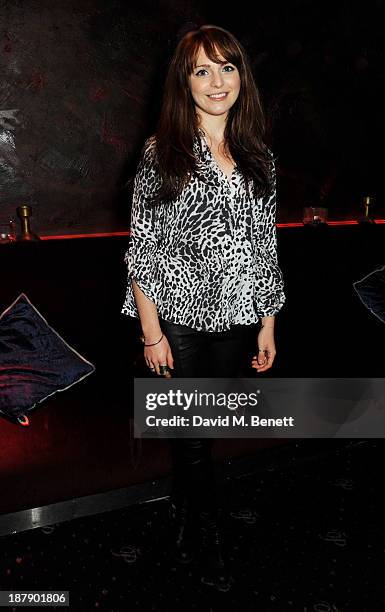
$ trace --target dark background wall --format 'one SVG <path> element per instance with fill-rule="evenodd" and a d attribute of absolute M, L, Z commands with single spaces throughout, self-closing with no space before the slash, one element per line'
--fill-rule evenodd
<path fill-rule="evenodd" d="M 42 234 L 127 230 L 130 192 L 125 183 L 132 177 L 143 140 L 154 130 L 168 60 L 180 34 L 191 24 L 215 23 L 231 30 L 247 48 L 264 100 L 279 168 L 280 221 L 301 220 L 303 205 L 327 205 L 330 218 L 340 219 L 358 216 L 363 195 L 375 195 L 377 217 L 385 215 L 381 146 L 384 135 L 385 69 L 384 0 L 321 2 L 301 0 L 227 3 L 178 0 L 127 2 L 123 0 L 28 0 L 22 1 L 0 0 L 0 221 L 12 215 L 21 202 L 34 206 L 34 228 Z"/>

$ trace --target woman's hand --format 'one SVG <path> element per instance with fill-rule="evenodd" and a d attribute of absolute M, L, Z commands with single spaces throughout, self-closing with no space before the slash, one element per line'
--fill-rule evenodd
<path fill-rule="evenodd" d="M 144 348 L 144 358 L 147 365 L 151 370 L 156 371 L 157 375 L 161 375 L 160 366 L 168 365 L 168 368 L 173 369 L 173 359 L 171 349 L 169 345 L 168 340 L 164 334 L 162 339 L 159 343 L 154 346 Z M 163 375 L 167 378 L 170 378 L 171 376 L 170 372 L 167 372 Z"/>
<path fill-rule="evenodd" d="M 258 373 L 266 371 L 272 366 L 276 353 L 274 337 L 274 326 L 262 326 L 257 338 L 257 345 L 258 353 L 253 356 L 251 367 L 257 370 Z"/>

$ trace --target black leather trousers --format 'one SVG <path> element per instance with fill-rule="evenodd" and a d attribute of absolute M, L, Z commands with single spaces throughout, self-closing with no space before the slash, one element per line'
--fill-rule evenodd
<path fill-rule="evenodd" d="M 170 323 L 160 319 L 160 325 L 169 342 L 174 360 L 174 366 L 173 377 L 205 377 L 209 378 L 224 377 L 235 377 L 238 373 L 242 358 L 245 354 L 250 327 L 239 325 L 233 326 L 229 331 L 219 332 L 208 332 L 198 331 L 183 325 Z M 180 438 L 170 439 L 173 470 L 173 485 L 172 498 L 175 503 L 187 501 L 196 512 L 200 511 L 216 513 L 220 496 L 222 492 L 218 477 L 215 475 L 212 455 L 213 439 L 207 438 Z"/>

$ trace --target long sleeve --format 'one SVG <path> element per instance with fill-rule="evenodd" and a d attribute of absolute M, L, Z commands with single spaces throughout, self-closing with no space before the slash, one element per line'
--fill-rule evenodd
<path fill-rule="evenodd" d="M 276 224 L 276 176 L 275 163 L 271 153 L 272 172 L 273 184 L 271 193 L 260 200 L 260 204 L 257 208 L 256 239 L 256 275 L 254 289 L 254 298 L 256 305 L 257 313 L 260 317 L 265 316 L 271 316 L 277 314 L 285 302 L 284 287 L 282 273 L 278 264 L 277 247 Z"/>
<path fill-rule="evenodd" d="M 132 279 L 134 279 L 139 287 L 148 298 L 156 304 L 158 293 L 157 266 L 156 258 L 158 246 L 158 236 L 156 207 L 149 200 L 159 186 L 159 182 L 154 163 L 154 140 L 151 138 L 146 141 L 134 181 L 134 186 L 132 204 L 129 243 L 125 258 L 128 270 L 128 278 L 126 296 L 122 310 L 124 314 L 137 317 L 138 313 L 132 289 Z"/>

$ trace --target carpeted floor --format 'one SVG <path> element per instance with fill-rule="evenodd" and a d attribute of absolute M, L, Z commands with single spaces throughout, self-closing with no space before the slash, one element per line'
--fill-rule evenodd
<path fill-rule="evenodd" d="M 300 444 L 292 444 L 290 450 L 273 453 L 261 466 L 256 456 L 255 469 L 240 478 L 227 480 L 224 487 L 225 497 L 224 527 L 228 564 L 233 580 L 230 590 L 222 593 L 200 581 L 199 560 L 191 566 L 177 566 L 167 551 L 168 518 L 168 500 L 162 500 L 1 538 L 0 590 L 70 590 L 70 611 L 105 610 L 109 612 L 191 610 L 214 612 L 221 610 L 268 612 L 379 612 L 385 610 L 384 565 L 385 548 L 384 507 L 382 500 L 384 443 L 380 440 L 335 440 L 331 448 L 317 454 L 304 452 Z"/>

